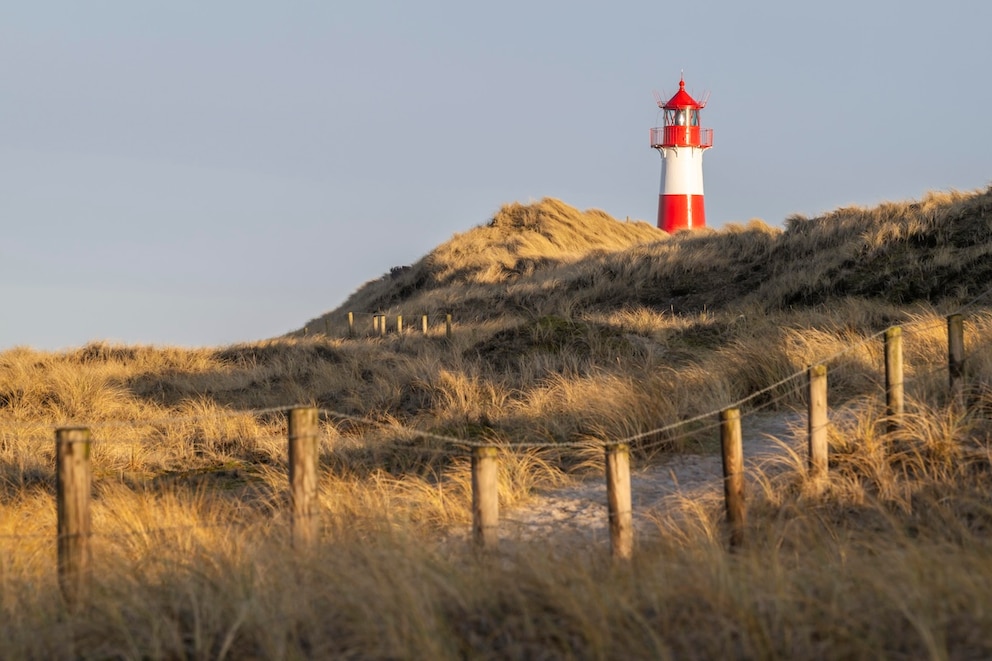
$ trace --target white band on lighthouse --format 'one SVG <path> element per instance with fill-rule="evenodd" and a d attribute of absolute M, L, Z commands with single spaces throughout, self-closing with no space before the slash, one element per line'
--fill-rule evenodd
<path fill-rule="evenodd" d="M 703 149 L 691 147 L 666 147 L 661 150 L 663 159 L 662 167 L 661 194 L 703 195 L 703 176 L 702 165 Z"/>
<path fill-rule="evenodd" d="M 705 219 L 702 166 L 703 148 L 684 147 L 667 147 L 660 150 L 663 160 L 658 215 L 660 228 L 670 232 L 686 229 L 692 229 L 705 226 Z"/>

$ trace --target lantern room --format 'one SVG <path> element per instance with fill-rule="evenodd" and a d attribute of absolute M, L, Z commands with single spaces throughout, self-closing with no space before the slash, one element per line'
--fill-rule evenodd
<path fill-rule="evenodd" d="M 706 149 L 712 146 L 712 129 L 701 128 L 700 113 L 706 102 L 697 102 L 685 89 L 685 79 L 680 79 L 678 92 L 663 104 L 659 99 L 658 104 L 664 114 L 664 126 L 652 129 L 651 142 L 653 148 L 689 146 Z"/>

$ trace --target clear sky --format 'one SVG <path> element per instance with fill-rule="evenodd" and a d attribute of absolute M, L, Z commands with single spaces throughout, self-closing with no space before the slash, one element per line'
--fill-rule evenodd
<path fill-rule="evenodd" d="M 0 4 L 0 349 L 20 345 L 59 350 L 92 341 L 207 346 L 270 338 L 339 305 L 355 288 L 395 266 L 414 262 L 450 236 L 484 222 L 504 203 L 556 197 L 571 205 L 654 222 L 661 168 L 658 153 L 648 147 L 649 128 L 660 122 L 652 93 L 673 94 L 683 69 L 690 93 L 711 93 L 702 124 L 714 128 L 714 147 L 703 160 L 709 226 L 760 218 L 776 226 L 793 213 L 811 215 L 847 205 L 918 198 L 930 190 L 971 190 L 992 184 L 991 2 L 984 0 L 902 0 L 633 2 L 512 0 L 482 3 L 467 1 L 114 1 L 36 0 Z"/>

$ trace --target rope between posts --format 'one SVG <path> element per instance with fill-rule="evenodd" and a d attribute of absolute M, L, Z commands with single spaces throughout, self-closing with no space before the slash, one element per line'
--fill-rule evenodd
<path fill-rule="evenodd" d="M 662 445 L 674 443 L 684 439 L 692 437 L 704 432 L 720 427 L 722 422 L 717 421 L 700 428 L 694 429 L 677 436 L 663 439 L 659 439 L 639 446 L 639 450 L 648 450 Z M 771 400 L 741 414 L 742 421 L 759 413 L 760 411 L 792 396 L 803 389 L 803 385 L 797 385 L 788 391 Z M 710 419 L 725 409 L 709 414 Z M 731 406 L 725 408 L 734 408 Z"/>
<path fill-rule="evenodd" d="M 971 307 L 981 300 L 989 296 L 992 292 L 992 286 L 982 293 L 972 299 L 959 307 L 956 312 L 951 314 L 961 314 L 967 309 Z"/>
<path fill-rule="evenodd" d="M 327 409 L 320 409 L 320 412 L 330 416 L 374 425 L 399 432 L 461 446 L 475 448 L 489 447 L 518 448 L 524 449 L 545 448 L 549 449 L 558 448 L 576 448 L 590 445 L 590 441 L 572 441 L 568 442 L 540 441 L 503 442 L 470 440 L 408 427 L 395 423 L 390 424 L 350 415 Z"/>
<path fill-rule="evenodd" d="M 630 443 L 645 437 L 665 432 L 689 424 L 706 419 L 728 408 L 737 408 L 748 402 L 805 374 L 805 370 L 794 373 L 773 384 L 751 394 L 732 403 L 715 410 L 652 430 L 633 435 L 624 439 L 613 442 L 620 443 Z"/>
<path fill-rule="evenodd" d="M 638 451 L 645 451 L 656 448 L 663 445 L 673 444 L 719 427 L 721 423 L 716 421 L 695 429 L 688 431 L 676 436 L 656 440 L 645 443 L 638 446 Z M 713 415 L 709 416 L 712 421 Z"/>

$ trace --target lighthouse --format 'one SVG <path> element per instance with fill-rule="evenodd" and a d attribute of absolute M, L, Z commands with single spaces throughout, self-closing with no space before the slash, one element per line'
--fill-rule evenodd
<path fill-rule="evenodd" d="M 684 77 L 680 79 L 678 92 L 665 103 L 659 97 L 657 102 L 664 114 L 664 126 L 651 128 L 650 139 L 652 148 L 658 149 L 662 159 L 662 169 L 657 222 L 659 228 L 669 232 L 685 229 L 703 228 L 705 222 L 702 164 L 703 152 L 712 146 L 713 129 L 701 128 L 700 112 L 707 101 L 698 102 L 685 91 Z"/>

